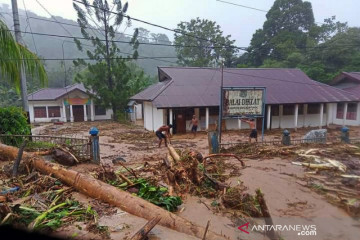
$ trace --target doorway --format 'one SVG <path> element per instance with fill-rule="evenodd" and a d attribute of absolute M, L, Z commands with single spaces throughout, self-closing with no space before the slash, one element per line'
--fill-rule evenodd
<path fill-rule="evenodd" d="M 72 105 L 73 110 L 74 122 L 80 122 L 84 121 L 84 109 L 83 105 Z"/>
<path fill-rule="evenodd" d="M 183 110 L 178 110 L 174 112 L 175 114 L 175 123 L 176 129 L 175 127 L 176 133 L 186 133 L 186 120 L 185 111 Z"/>

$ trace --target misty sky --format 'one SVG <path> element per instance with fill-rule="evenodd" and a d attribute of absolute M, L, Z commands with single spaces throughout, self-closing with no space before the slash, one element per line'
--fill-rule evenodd
<path fill-rule="evenodd" d="M 230 34 L 236 41 L 236 46 L 248 46 L 252 36 L 256 29 L 261 28 L 265 19 L 265 12 L 262 12 L 226 4 L 215 0 L 128 0 L 129 4 L 128 15 L 161 25 L 173 28 L 181 21 L 187 21 L 196 17 L 204 18 L 215 21 L 220 25 L 225 34 Z M 336 15 L 337 19 L 343 22 L 347 21 L 350 26 L 360 26 L 359 10 L 360 8 L 360 0 L 309 0 L 312 4 L 316 22 L 323 22 L 323 19 Z M 76 13 L 72 6 L 72 0 L 37 0 L 54 15 L 76 20 Z M 264 10 L 269 10 L 275 0 L 223 0 Z M 35 0 L 18 0 L 18 7 L 24 9 L 23 1 L 25 1 L 27 10 L 33 11 L 39 15 L 49 17 L 49 14 L 45 12 Z M 173 40 L 173 32 L 171 32 L 139 23 L 133 22 L 133 27 L 143 27 L 155 33 L 165 33 Z M 0 0 L 0 4 L 2 3 L 9 4 L 11 9 L 11 0 Z M 132 29 L 127 28 L 125 33 L 132 33 Z M 121 31 L 125 29 L 125 25 L 120 28 Z"/>

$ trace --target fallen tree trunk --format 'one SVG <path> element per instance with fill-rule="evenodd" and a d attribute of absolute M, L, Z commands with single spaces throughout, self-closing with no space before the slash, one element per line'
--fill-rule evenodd
<path fill-rule="evenodd" d="M 171 156 L 175 162 L 180 161 L 180 157 L 178 153 L 176 151 L 174 147 L 172 147 L 169 143 L 167 147 Z"/>
<path fill-rule="evenodd" d="M 47 162 L 38 156 L 24 152 L 24 161 L 30 162 L 34 168 L 44 174 L 52 175 L 68 185 L 73 187 L 80 192 L 88 196 L 108 203 L 136 216 L 150 220 L 157 216 L 161 218 L 159 224 L 163 226 L 201 239 L 205 232 L 204 228 L 196 225 L 185 219 L 163 209 L 147 201 L 132 195 L 115 187 L 100 181 L 92 177 L 72 170 L 68 170 L 58 165 L 48 162 Z M 14 160 L 16 157 L 18 149 L 6 145 L 0 144 L 0 155 L 8 159 Z M 213 232 L 209 231 L 207 233 L 207 240 L 227 239 L 226 238 Z"/>

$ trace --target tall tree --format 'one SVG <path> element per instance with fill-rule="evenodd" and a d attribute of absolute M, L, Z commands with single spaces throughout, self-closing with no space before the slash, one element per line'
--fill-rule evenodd
<path fill-rule="evenodd" d="M 237 50 L 233 45 L 236 40 L 230 40 L 231 35 L 223 36 L 223 32 L 221 31 L 220 26 L 216 24 L 216 22 L 204 19 L 197 18 L 192 20 L 189 22 L 182 22 L 178 24 L 178 30 L 182 33 L 175 33 L 175 40 L 176 50 L 178 57 L 178 63 L 181 65 L 186 66 L 205 67 L 210 66 L 216 62 L 218 62 L 220 58 L 224 59 L 227 66 L 231 65 L 233 57 Z M 198 46 L 196 47 L 185 47 L 187 46 Z"/>
<path fill-rule="evenodd" d="M 41 85 L 45 85 L 47 82 L 47 76 L 43 65 L 40 59 L 33 53 L 26 48 L 26 47 L 19 44 L 15 41 L 13 37 L 5 23 L 0 19 L 0 73 L 1 79 L 5 79 L 15 87 L 18 93 L 20 89 L 20 69 L 23 67 L 26 73 L 31 76 L 40 80 Z"/>
<path fill-rule="evenodd" d="M 114 0 L 111 4 L 106 0 L 93 0 L 91 4 L 86 0 L 82 0 L 82 5 L 72 3 L 78 15 L 78 22 L 81 28 L 82 35 L 86 40 L 90 41 L 93 46 L 92 50 L 85 50 L 79 40 L 75 41 L 80 51 L 85 51 L 88 57 L 91 61 L 87 62 L 81 59 L 74 61 L 75 66 L 84 65 L 90 73 L 85 77 L 80 74 L 77 77 L 77 81 L 83 82 L 85 86 L 98 104 L 104 107 L 111 107 L 115 117 L 116 119 L 118 111 L 125 108 L 128 98 L 128 82 L 132 79 L 133 75 L 126 63 L 128 61 L 138 56 L 137 50 L 139 43 L 136 39 L 139 31 L 135 30 L 131 43 L 134 49 L 132 56 L 123 57 L 117 44 L 115 34 L 118 28 L 123 22 L 125 18 L 124 15 L 127 11 L 128 7 L 127 1 L 124 6 L 120 0 Z M 88 28 L 90 25 L 89 21 L 99 27 L 98 32 Z M 110 13 L 115 10 L 117 14 Z"/>
<path fill-rule="evenodd" d="M 262 29 L 257 30 L 253 36 L 249 49 L 248 48 L 249 54 L 248 58 L 253 66 L 259 66 L 263 64 L 264 60 L 268 58 L 277 59 L 284 59 L 291 53 L 299 49 L 303 49 L 307 46 L 309 34 L 309 32 L 315 24 L 311 3 L 301 0 L 276 0 L 266 16 L 266 21 L 265 21 Z"/>

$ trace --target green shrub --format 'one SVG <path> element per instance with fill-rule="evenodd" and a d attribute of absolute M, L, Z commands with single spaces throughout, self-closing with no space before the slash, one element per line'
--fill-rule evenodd
<path fill-rule="evenodd" d="M 25 113 L 23 112 L 21 108 L 15 107 L 7 107 L 3 108 L 0 108 L 0 134 L 13 135 L 30 135 L 31 131 L 31 127 L 30 126 L 27 122 L 27 118 Z M 23 140 L 18 137 L 0 137 L 1 143 L 2 141 L 5 145 L 6 144 L 14 146 L 19 146 Z"/>

